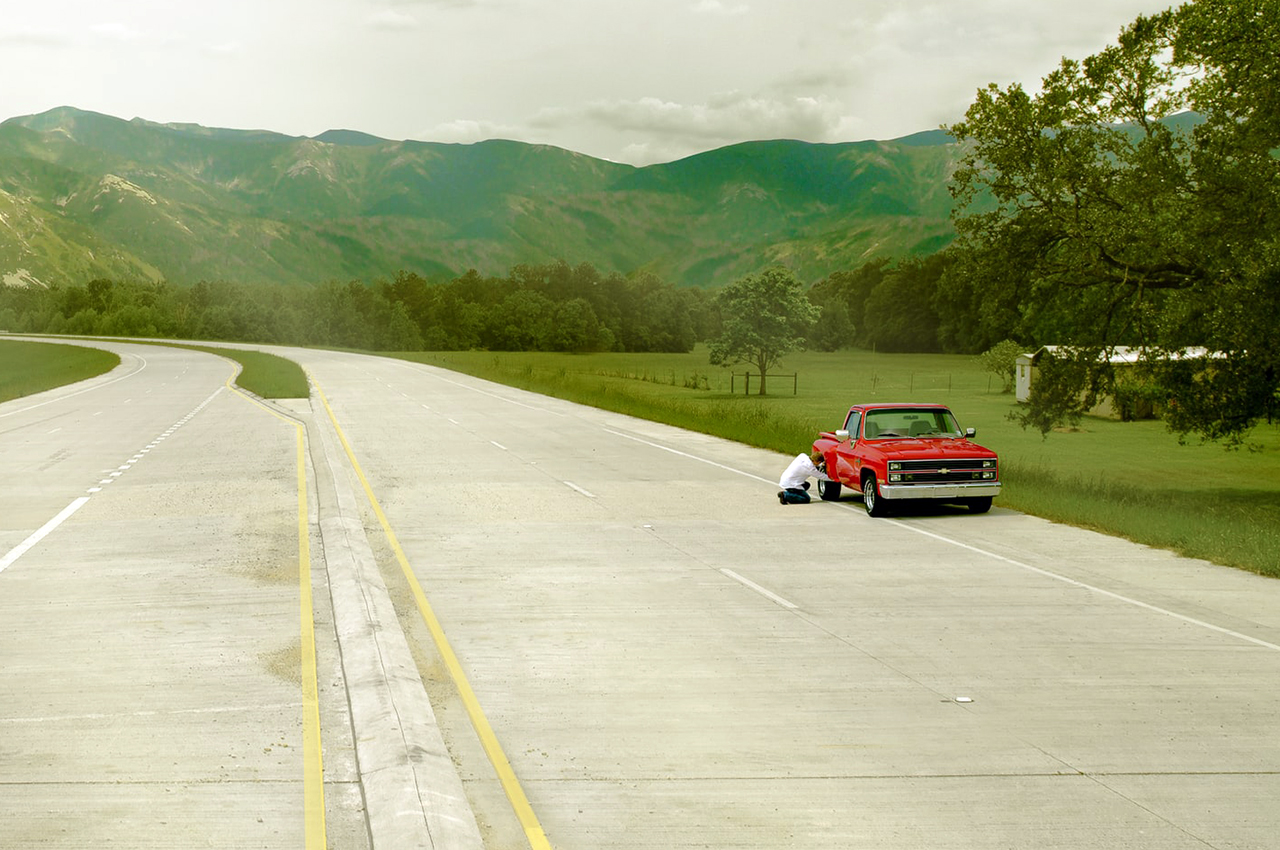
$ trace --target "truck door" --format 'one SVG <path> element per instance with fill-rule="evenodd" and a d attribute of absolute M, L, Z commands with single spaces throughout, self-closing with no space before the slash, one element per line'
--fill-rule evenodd
<path fill-rule="evenodd" d="M 847 485 L 855 488 L 859 487 L 859 474 L 854 465 L 854 446 L 860 436 L 859 431 L 861 424 L 861 411 L 850 411 L 843 428 L 849 432 L 849 438 L 838 445 L 836 449 L 836 470 L 828 470 L 829 476 Z"/>

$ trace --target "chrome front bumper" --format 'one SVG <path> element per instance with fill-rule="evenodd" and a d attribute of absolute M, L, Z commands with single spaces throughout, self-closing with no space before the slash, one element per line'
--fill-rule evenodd
<path fill-rule="evenodd" d="M 893 485 L 881 483 L 879 487 L 879 497 L 885 499 L 950 499 L 995 496 L 999 495 L 1001 488 L 1001 482 L 991 482 L 935 484 L 907 485 Z"/>

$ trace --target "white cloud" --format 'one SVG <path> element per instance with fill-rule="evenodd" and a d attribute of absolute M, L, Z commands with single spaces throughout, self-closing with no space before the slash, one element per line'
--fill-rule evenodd
<path fill-rule="evenodd" d="M 696 14 L 736 16 L 746 14 L 751 8 L 743 3 L 729 6 L 718 0 L 700 0 L 690 8 Z"/>
<path fill-rule="evenodd" d="M 755 138 L 791 138 L 826 139 L 842 120 L 838 106 L 828 99 L 808 96 L 779 99 L 728 91 L 712 96 L 704 103 L 684 104 L 651 97 L 621 101 L 595 101 L 577 109 L 545 109 L 530 123 L 539 128 L 556 128 L 582 122 L 595 124 L 615 130 L 676 136 L 683 139 L 719 142 L 728 139 Z"/>
<path fill-rule="evenodd" d="M 389 5 L 397 7 L 405 7 L 420 8 L 428 10 L 437 9 L 459 9 L 480 7 L 488 4 L 488 0 L 383 0 Z"/>
<path fill-rule="evenodd" d="M 204 49 L 209 53 L 218 56 L 232 56 L 243 53 L 245 49 L 243 42 L 237 41 L 231 41 L 218 44 L 210 45 Z"/>
<path fill-rule="evenodd" d="M 561 146 L 574 147 L 564 139 L 590 137 L 598 140 L 593 155 L 639 165 L 669 161 L 709 149 L 752 139 L 797 139 L 815 142 L 849 141 L 845 134 L 857 126 L 856 120 L 845 114 L 841 103 L 827 96 L 750 94 L 734 91 L 716 94 L 699 103 L 685 103 L 654 97 L 625 100 L 596 100 L 574 108 L 557 107 L 540 110 L 516 138 L 544 136 L 556 139 Z"/>
<path fill-rule="evenodd" d="M 388 138 L 426 138 L 469 143 L 496 136 L 548 144 L 623 161 L 664 161 L 747 139 L 797 138 L 818 143 L 891 138 L 960 119 L 978 89 L 989 82 L 1034 84 L 1065 55 L 1081 58 L 1103 47 L 1139 12 L 1160 12 L 1172 0 L 1072 0 L 1071 4 L 1015 0 L 654 0 L 643 4 L 585 0 L 226 0 L 201 4 L 130 0 L 13 0 L 0 21 L 0 53 L 12 54 L 4 91 L 10 112 L 24 114 L 67 103 L 109 114 L 307 133 L 341 125 Z M 256 96 L 229 98 L 228 91 L 249 91 Z"/>
<path fill-rule="evenodd" d="M 368 21 L 375 29 L 395 31 L 411 31 L 419 28 L 419 22 L 413 16 L 390 9 L 386 9 L 369 16 Z"/>
<path fill-rule="evenodd" d="M 123 23 L 115 22 L 107 22 L 92 26 L 90 30 L 92 34 L 106 40 L 120 42 L 133 42 L 141 40 L 145 34 Z"/>
<path fill-rule="evenodd" d="M 494 138 L 505 138 L 516 139 L 520 138 L 520 132 L 518 128 L 493 122 L 465 119 L 458 119 L 439 124 L 418 135 L 419 139 L 449 143 L 460 143 L 467 144 Z"/>
<path fill-rule="evenodd" d="M 682 144 L 672 144 L 664 139 L 627 144 L 616 157 L 603 157 L 618 162 L 625 163 L 641 167 L 659 163 L 673 162 L 696 153 L 701 153 L 706 149 L 702 147 L 692 147 Z"/>
<path fill-rule="evenodd" d="M 48 30 L 25 28 L 6 33 L 0 33 L 0 45 L 19 47 L 68 47 L 72 42 L 60 33 Z"/>

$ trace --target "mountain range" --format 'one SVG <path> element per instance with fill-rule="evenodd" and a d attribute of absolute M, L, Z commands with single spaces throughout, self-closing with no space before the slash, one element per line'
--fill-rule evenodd
<path fill-rule="evenodd" d="M 648 270 L 678 285 L 714 287 L 780 262 L 808 281 L 878 258 L 929 254 L 953 239 L 947 180 L 960 154 L 952 139 L 938 129 L 890 141 L 819 144 L 785 140 L 745 142 L 668 163 L 639 167 L 598 159 L 555 147 L 499 140 L 462 144 L 386 140 L 351 130 L 333 130 L 314 137 L 123 119 L 66 107 L 0 122 L 0 275 L 8 285 L 80 284 L 96 277 L 193 283 L 200 280 L 300 283 L 387 278 L 402 270 L 441 280 L 475 269 L 483 275 L 503 275 L 519 263 L 590 262 L 603 272 Z"/>

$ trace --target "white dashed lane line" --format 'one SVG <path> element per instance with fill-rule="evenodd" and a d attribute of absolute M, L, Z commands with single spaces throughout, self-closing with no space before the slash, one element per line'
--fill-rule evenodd
<path fill-rule="evenodd" d="M 1086 590 L 1109 599 L 1274 651 L 1280 651 L 1280 645 L 1266 640 L 1177 612 L 1042 568 L 930 531 L 909 522 L 890 519 L 880 519 L 874 521 L 896 526 L 906 531 L 930 538 L 944 544 L 962 549 L 1046 578 Z M 775 486 L 772 482 L 758 475 L 612 429 L 604 428 L 605 432 L 679 456 Z M 720 572 L 757 590 L 785 607 L 792 604 L 730 571 L 723 568 Z M 829 503 L 831 508 L 863 513 L 861 507 L 846 503 Z"/>
<path fill-rule="evenodd" d="M 222 391 L 223 387 L 219 388 L 202 402 L 198 406 L 124 463 L 108 473 L 93 486 L 87 488 L 87 495 L 81 496 L 74 500 L 57 515 L 0 558 L 0 572 L 7 568 L 81 508 L 91 496 L 102 491 L 105 485 L 110 485 L 136 464 L 144 455 L 174 433 L 202 410 Z"/>
<path fill-rule="evenodd" d="M 564 484 L 575 491 L 588 498 L 596 499 L 596 496 L 588 491 L 570 481 L 563 481 Z"/>
<path fill-rule="evenodd" d="M 721 568 L 719 572 L 769 599 L 782 607 L 789 609 L 795 609 L 799 606 L 768 590 L 756 583 L 727 568 Z"/>

